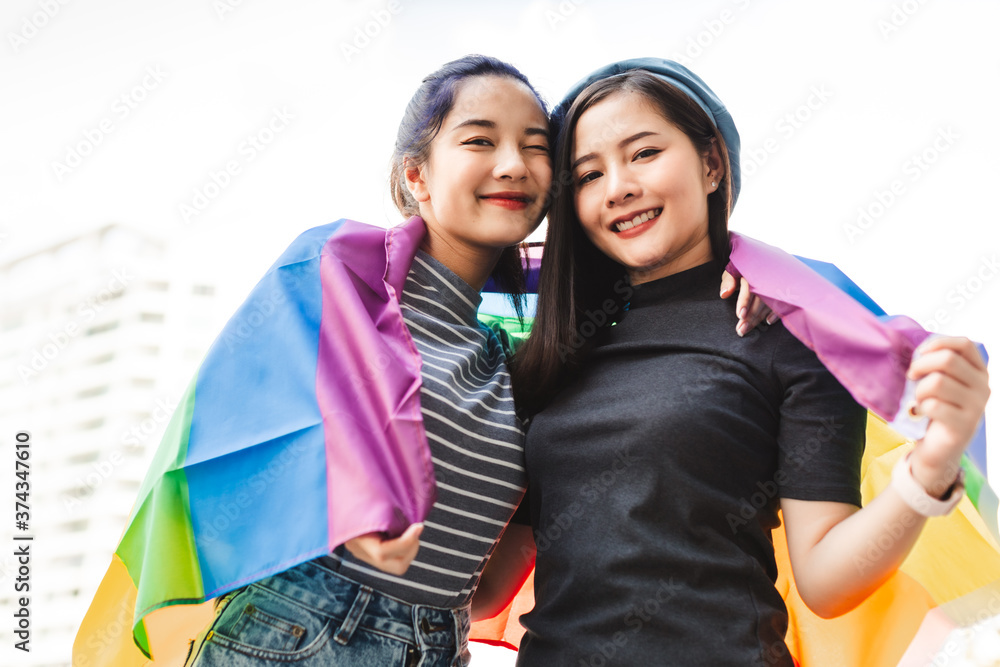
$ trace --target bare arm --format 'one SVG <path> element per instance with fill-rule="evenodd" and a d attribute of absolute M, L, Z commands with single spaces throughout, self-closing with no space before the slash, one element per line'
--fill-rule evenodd
<path fill-rule="evenodd" d="M 908 555 L 927 519 L 910 508 L 890 486 L 863 509 L 840 503 L 781 499 L 793 575 L 802 599 L 818 616 L 831 617 L 846 613 L 859 604 L 891 575 Z M 916 395 L 922 411 L 930 420 L 925 437 L 917 443 L 911 457 L 914 478 L 934 497 L 942 497 L 956 479 L 962 454 L 975 433 L 989 395 L 986 367 L 974 345 L 966 339 L 941 338 L 920 346 L 923 354 L 911 364 L 908 375 L 918 382 Z"/>
<path fill-rule="evenodd" d="M 472 601 L 472 620 L 476 621 L 493 617 L 503 610 L 521 587 L 528 576 L 535 562 L 535 546 L 530 526 L 511 523 L 507 527 L 498 545 L 485 568 Z"/>

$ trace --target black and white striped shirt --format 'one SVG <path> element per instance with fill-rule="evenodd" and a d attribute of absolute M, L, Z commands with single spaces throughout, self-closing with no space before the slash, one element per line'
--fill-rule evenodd
<path fill-rule="evenodd" d="M 476 320 L 481 295 L 441 263 L 420 250 L 414 258 L 401 298 L 403 317 L 422 359 L 421 409 L 437 482 L 438 498 L 426 520 L 418 555 L 402 578 L 381 571 L 355 559 L 342 546 L 325 560 L 351 578 L 411 603 L 456 607 L 469 603 L 487 559 L 523 494 L 526 483 L 523 455 L 524 428 L 515 411 L 505 348 L 497 332 Z"/>

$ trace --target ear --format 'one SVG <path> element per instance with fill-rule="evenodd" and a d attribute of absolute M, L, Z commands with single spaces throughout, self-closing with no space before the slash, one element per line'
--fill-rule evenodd
<path fill-rule="evenodd" d="M 720 183 L 725 175 L 725 169 L 718 145 L 717 140 L 713 137 L 709 151 L 703 157 L 703 170 L 706 183 L 713 192 L 715 188 L 710 187 L 711 182 Z"/>
<path fill-rule="evenodd" d="M 411 194 L 417 202 L 424 202 L 429 201 L 430 197 L 426 182 L 426 165 L 415 166 L 408 157 L 404 162 L 404 173 L 407 187 Z"/>

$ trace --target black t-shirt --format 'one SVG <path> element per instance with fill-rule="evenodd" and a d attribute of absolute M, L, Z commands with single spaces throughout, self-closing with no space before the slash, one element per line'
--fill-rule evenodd
<path fill-rule="evenodd" d="M 710 263 L 635 288 L 629 311 L 618 325 L 603 330 L 580 378 L 532 421 L 526 440 L 530 503 L 537 548 L 534 610 L 521 618 L 527 630 L 521 645 L 518 666 L 643 665 L 792 665 L 784 641 L 788 612 L 773 584 L 777 574 L 770 532 L 776 525 L 780 497 L 860 504 L 860 464 L 867 414 L 807 348 L 779 324 L 737 337 L 735 303 L 718 298 L 719 265 Z"/>

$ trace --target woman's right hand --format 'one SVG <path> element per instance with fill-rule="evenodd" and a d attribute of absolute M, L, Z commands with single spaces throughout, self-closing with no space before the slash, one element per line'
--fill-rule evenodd
<path fill-rule="evenodd" d="M 371 533 L 354 538 L 344 543 L 347 550 L 356 558 L 378 569 L 393 575 L 402 576 L 408 569 L 419 549 L 419 537 L 423 529 L 423 523 L 417 523 L 409 526 L 400 537 L 393 539 L 385 539 L 381 533 Z"/>
<path fill-rule="evenodd" d="M 773 312 L 769 306 L 751 291 L 749 284 L 742 276 L 738 282 L 733 275 L 727 271 L 723 274 L 720 294 L 721 298 L 728 299 L 736 290 L 739 285 L 739 295 L 737 301 L 738 324 L 736 329 L 739 336 L 743 336 L 766 320 L 767 324 L 772 324 L 780 319 L 779 315 Z"/>

